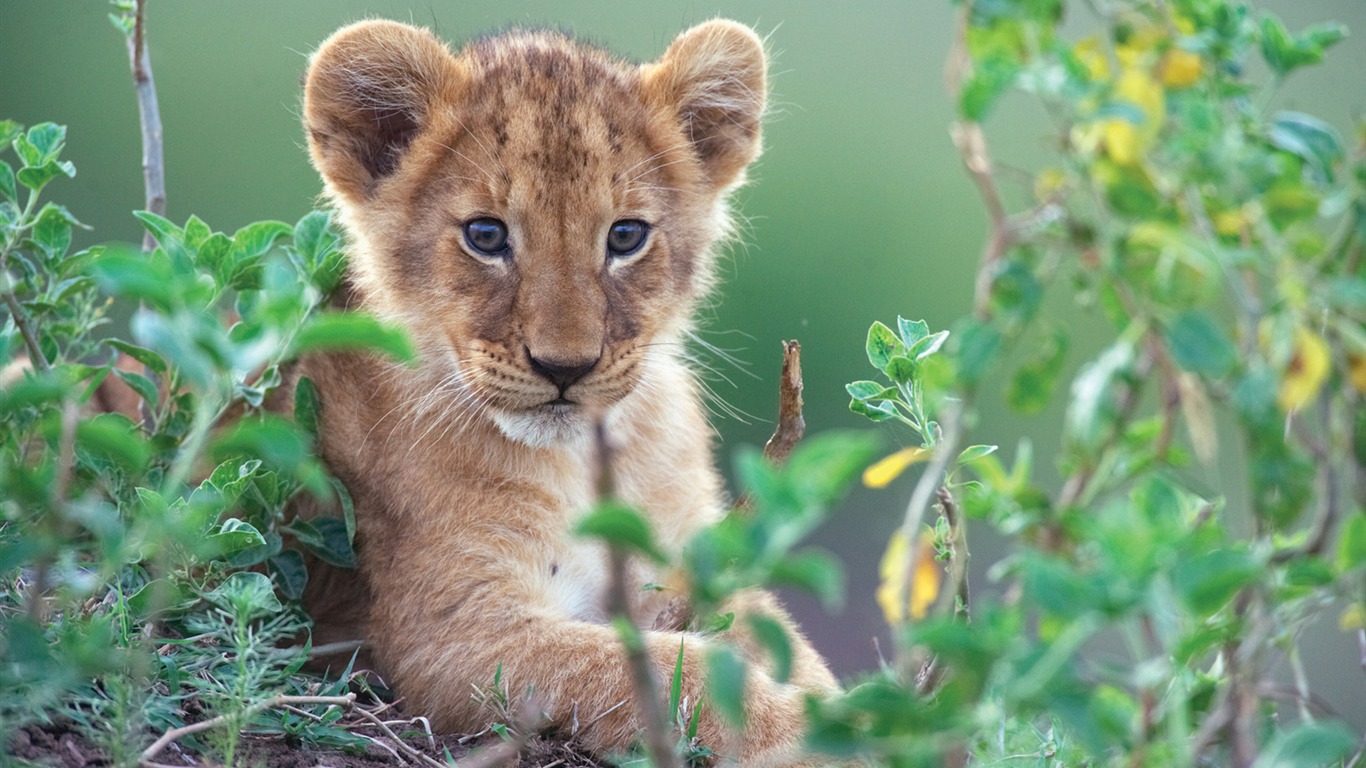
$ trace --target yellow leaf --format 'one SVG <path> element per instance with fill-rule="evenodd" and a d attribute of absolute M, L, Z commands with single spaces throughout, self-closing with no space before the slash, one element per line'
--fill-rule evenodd
<path fill-rule="evenodd" d="M 905 572 L 908 567 L 910 554 L 908 539 L 899 528 L 891 538 L 879 566 L 880 583 L 876 591 L 876 599 L 889 625 L 897 625 L 904 619 L 905 613 L 901 598 Z"/>
<path fill-rule="evenodd" d="M 1089 78 L 1094 81 L 1108 80 L 1111 75 L 1109 61 L 1102 48 L 1100 35 L 1093 35 L 1079 41 L 1073 48 L 1073 54 L 1086 70 Z"/>
<path fill-rule="evenodd" d="M 1163 85 L 1176 89 L 1189 87 L 1199 81 L 1203 71 L 1203 63 L 1201 57 L 1196 53 L 1177 48 L 1172 48 L 1165 54 L 1160 65 L 1161 81 Z"/>
<path fill-rule="evenodd" d="M 1327 343 L 1315 333 L 1305 328 L 1298 328 L 1296 332 L 1294 352 L 1284 374 L 1278 400 L 1282 411 L 1289 412 L 1299 409 L 1311 401 L 1319 392 L 1330 370 L 1330 353 Z"/>
<path fill-rule="evenodd" d="M 943 570 L 935 558 L 934 538 L 932 533 L 923 531 L 917 542 L 915 570 L 908 589 L 905 583 L 911 555 L 908 538 L 899 528 L 890 540 L 879 567 L 880 583 L 876 593 L 876 599 L 890 625 L 900 624 L 908 615 L 916 620 L 922 618 L 937 598 L 942 584 Z"/>
<path fill-rule="evenodd" d="M 1116 94 L 1121 100 L 1129 102 L 1143 113 L 1144 120 L 1138 129 L 1141 140 L 1145 143 L 1145 147 L 1155 139 L 1165 120 L 1165 94 L 1162 85 L 1143 69 L 1133 68 L 1125 70 L 1116 83 Z"/>
<path fill-rule="evenodd" d="M 1141 24 L 1134 27 L 1127 38 L 1121 43 L 1116 46 L 1116 54 L 1122 67 L 1129 68 L 1140 67 L 1145 63 L 1145 59 L 1150 60 L 1149 56 L 1166 38 L 1165 30 L 1154 24 Z"/>
<path fill-rule="evenodd" d="M 909 447 L 900 450 L 874 463 L 865 470 L 862 477 L 863 482 L 866 487 L 877 489 L 884 488 L 905 471 L 908 467 L 929 457 L 931 451 L 922 447 Z"/>
<path fill-rule="evenodd" d="M 1116 163 L 1120 165 L 1133 165 L 1138 161 L 1141 155 L 1139 136 L 1137 129 L 1133 123 L 1120 119 L 1109 119 L 1102 122 L 1102 135 L 1106 154 Z"/>
<path fill-rule="evenodd" d="M 1366 607 L 1359 603 L 1355 603 L 1348 606 L 1341 615 L 1339 621 L 1339 626 L 1341 630 L 1345 632 L 1355 630 L 1366 629 Z"/>
<path fill-rule="evenodd" d="M 1239 237 L 1248 225 L 1249 220 L 1243 208 L 1238 208 L 1217 213 L 1212 217 L 1215 230 L 1219 235 L 1227 237 Z"/>
<path fill-rule="evenodd" d="M 933 535 L 928 532 L 923 532 L 919 540 L 917 548 L 915 573 L 912 580 L 909 604 L 911 617 L 915 619 L 923 619 L 927 610 L 937 599 L 942 582 L 943 569 L 935 558 L 934 540 Z"/>
<path fill-rule="evenodd" d="M 1349 378 L 1354 388 L 1361 393 L 1366 393 L 1366 355 L 1351 355 L 1349 358 Z"/>
<path fill-rule="evenodd" d="M 1042 201 L 1050 200 L 1065 189 L 1067 182 L 1066 174 L 1062 170 L 1055 168 L 1046 168 L 1039 172 L 1035 178 L 1034 187 L 1034 193 L 1037 200 Z"/>

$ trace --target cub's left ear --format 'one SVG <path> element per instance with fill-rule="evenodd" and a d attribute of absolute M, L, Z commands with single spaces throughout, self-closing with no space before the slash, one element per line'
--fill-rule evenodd
<path fill-rule="evenodd" d="M 721 190 L 736 182 L 745 168 L 759 155 L 761 147 L 761 120 L 766 106 L 766 58 L 762 41 L 750 28 L 735 22 L 717 19 L 700 24 L 679 35 L 659 61 L 644 66 L 644 79 L 654 95 L 675 110 L 713 186 Z"/>

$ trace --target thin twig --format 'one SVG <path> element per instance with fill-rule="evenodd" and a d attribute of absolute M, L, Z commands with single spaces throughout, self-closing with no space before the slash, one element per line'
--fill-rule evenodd
<path fill-rule="evenodd" d="M 138 104 L 142 137 L 145 196 L 144 209 L 164 217 L 166 210 L 166 198 L 164 166 L 163 132 L 155 83 L 145 38 L 145 8 L 147 0 L 135 0 L 135 12 L 132 32 L 128 39 L 129 56 Z M 143 240 L 143 250 L 149 252 L 155 248 L 157 242 L 150 232 L 145 232 Z"/>
<path fill-rule="evenodd" d="M 31 365 L 42 374 L 48 372 L 50 367 L 31 325 L 31 321 L 19 302 L 7 270 L 9 248 L 0 253 L 0 284 L 3 288 L 3 298 L 13 320 L 20 332 L 26 346 Z"/>
<path fill-rule="evenodd" d="M 436 768 L 447 768 L 442 763 L 436 760 L 407 744 L 382 720 L 372 713 L 361 707 L 355 707 L 354 712 L 378 727 L 397 744 L 400 749 L 411 757 Z"/>
<path fill-rule="evenodd" d="M 641 631 L 632 618 L 627 585 L 628 555 L 620 546 L 608 545 L 609 577 L 607 596 L 608 612 L 618 624 L 639 712 L 645 732 L 645 740 L 652 764 L 658 768 L 681 768 L 668 727 L 654 671 Z M 599 498 L 604 501 L 615 497 L 611 447 L 608 442 L 605 427 L 599 420 L 596 431 L 596 438 Z"/>
<path fill-rule="evenodd" d="M 897 604 L 904 606 L 910 593 L 919 555 L 919 548 L 914 545 L 931 500 L 944 480 L 947 468 L 956 450 L 961 428 L 960 403 L 953 401 L 947 405 L 941 418 L 942 430 L 929 463 L 910 496 L 900 532 L 910 544 L 906 569 L 898 583 Z M 903 680 L 912 681 L 916 674 L 915 665 L 909 654 L 901 650 L 898 660 L 898 668 Z"/>
<path fill-rule="evenodd" d="M 350 707 L 354 704 L 356 696 L 350 693 L 343 696 L 308 696 L 278 695 L 252 705 L 236 715 L 222 715 L 185 726 L 168 730 L 139 755 L 139 763 L 146 768 L 156 765 L 151 760 L 170 744 L 183 737 L 221 725 L 234 719 L 245 719 L 265 709 L 288 705 L 328 705 Z"/>
<path fill-rule="evenodd" d="M 775 465 L 784 464 L 804 434 L 805 426 L 802 395 L 803 385 L 799 341 L 783 341 L 783 362 L 780 382 L 778 423 L 771 437 L 766 444 L 763 451 L 765 458 Z"/>

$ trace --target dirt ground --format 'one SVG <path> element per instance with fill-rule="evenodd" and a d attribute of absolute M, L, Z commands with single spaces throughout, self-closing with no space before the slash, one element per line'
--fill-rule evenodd
<path fill-rule="evenodd" d="M 375 735 L 372 743 L 363 754 L 321 751 L 291 745 L 282 740 L 244 738 L 245 756 L 237 762 L 242 766 L 260 766 L 264 768 L 392 768 L 396 766 L 430 766 L 434 764 L 406 752 L 387 736 Z M 42 766 L 46 768 L 104 768 L 111 765 L 109 757 L 78 733 L 61 725 L 47 727 L 29 726 L 21 730 L 0 756 L 0 766 L 16 759 L 19 765 Z M 569 743 L 548 738 L 533 738 L 523 749 L 516 763 L 506 762 L 504 766 L 522 768 L 601 768 L 606 764 L 595 761 Z M 458 763 L 472 752 L 497 741 L 462 745 L 457 737 L 436 737 L 433 744 L 424 737 L 405 740 L 406 745 L 443 766 L 446 749 Z M 173 744 L 156 757 L 156 764 L 163 766 L 212 768 L 221 765 L 213 759 L 189 753 Z"/>

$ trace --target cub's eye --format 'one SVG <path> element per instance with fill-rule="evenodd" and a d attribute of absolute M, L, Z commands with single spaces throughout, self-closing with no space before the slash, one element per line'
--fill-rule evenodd
<path fill-rule="evenodd" d="M 508 231 L 505 223 L 497 219 L 489 217 L 483 217 L 466 222 L 464 226 L 464 233 L 467 244 L 475 251 L 483 256 L 498 257 L 505 256 L 508 244 Z"/>
<path fill-rule="evenodd" d="M 612 224 L 609 230 L 607 238 L 607 246 L 610 257 L 623 257 L 632 255 L 640 249 L 646 241 L 649 231 L 649 224 L 639 220 L 621 220 Z"/>

